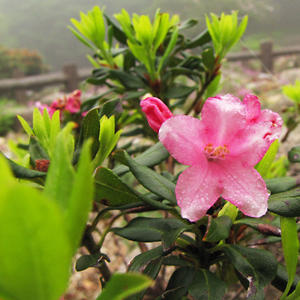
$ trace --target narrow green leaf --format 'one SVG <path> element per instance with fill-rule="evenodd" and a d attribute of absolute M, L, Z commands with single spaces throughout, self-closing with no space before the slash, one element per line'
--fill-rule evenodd
<path fill-rule="evenodd" d="M 199 46 L 203 46 L 205 44 L 209 43 L 211 40 L 211 36 L 208 30 L 206 29 L 197 36 L 194 38 L 190 40 L 191 39 L 187 39 L 187 40 L 184 46 L 185 49 L 191 49 Z"/>
<path fill-rule="evenodd" d="M 208 219 L 207 229 L 205 234 L 203 240 L 209 242 L 218 242 L 224 239 L 228 238 L 230 230 L 232 225 L 232 221 L 230 217 L 225 215 L 218 217 L 214 219 L 209 214 Z"/>
<path fill-rule="evenodd" d="M 45 159 L 50 160 L 50 158 L 48 154 L 44 148 L 42 146 L 39 141 L 35 137 L 31 136 L 30 139 L 29 148 L 28 152 L 29 151 L 31 163 L 34 167 L 35 165 L 35 160 L 40 159 Z"/>
<path fill-rule="evenodd" d="M 248 280 L 249 286 L 247 291 L 248 299 L 251 300 L 260 299 L 264 299 L 264 289 L 275 277 L 277 273 L 277 262 L 273 255 L 267 251 L 260 249 L 248 248 L 236 245 L 224 245 L 222 248 L 225 252 L 234 267 L 244 278 Z"/>
<path fill-rule="evenodd" d="M 76 164 L 78 160 L 81 150 L 83 144 L 87 139 L 91 138 L 93 139 L 93 143 L 91 148 L 91 152 L 92 158 L 93 159 L 97 153 L 100 145 L 99 138 L 100 126 L 98 112 L 98 108 L 94 108 L 87 113 L 82 122 L 81 129 L 78 141 L 72 162 L 74 164 Z"/>
<path fill-rule="evenodd" d="M 204 50 L 201 55 L 203 63 L 206 68 L 211 71 L 214 69 L 215 65 L 215 61 L 214 54 L 212 48 L 207 48 L 209 49 Z"/>
<path fill-rule="evenodd" d="M 292 177 L 283 177 L 279 178 L 265 179 L 265 182 L 268 190 L 270 190 L 271 194 L 274 194 L 287 191 L 295 187 L 300 184 L 299 179 Z"/>
<path fill-rule="evenodd" d="M 269 197 L 268 204 L 268 210 L 282 216 L 291 217 L 295 217 L 300 216 L 300 188 L 295 188 L 293 189 L 288 191 L 275 194 L 274 194 Z"/>
<path fill-rule="evenodd" d="M 27 122 L 26 122 L 24 118 L 23 118 L 19 115 L 17 115 L 17 117 L 19 120 L 23 128 L 28 135 L 29 136 L 35 136 L 34 132 L 32 130 Z"/>
<path fill-rule="evenodd" d="M 273 162 L 277 153 L 278 147 L 279 147 L 278 140 L 275 140 L 270 146 L 267 152 L 262 159 L 255 167 L 255 168 L 259 173 L 263 178 Z"/>
<path fill-rule="evenodd" d="M 220 300 L 224 299 L 224 296 L 227 291 L 228 287 L 227 287 L 226 283 L 219 279 L 218 277 L 208 270 L 202 269 L 198 269 L 192 282 L 187 289 L 194 300 Z"/>
<path fill-rule="evenodd" d="M 124 227 L 116 228 L 112 228 L 111 231 L 118 235 L 130 240 L 142 242 L 147 242 L 162 241 L 162 235 L 174 229 L 174 225 L 177 227 L 179 223 L 172 224 L 168 219 L 158 218 L 154 218 L 138 217 L 133 219 Z M 181 229 L 185 230 L 184 223 L 180 222 Z"/>
<path fill-rule="evenodd" d="M 79 160 L 77 169 L 71 191 L 68 205 L 65 212 L 65 225 L 67 228 L 71 246 L 74 254 L 79 246 L 81 241 L 83 232 L 85 228 L 88 217 L 90 211 L 92 206 L 94 190 L 93 182 L 92 177 L 91 156 L 90 151 L 92 143 L 92 140 L 87 140 L 83 146 Z"/>
<path fill-rule="evenodd" d="M 111 278 L 102 292 L 97 298 L 96 300 L 121 300 L 150 286 L 153 280 L 144 275 L 131 273 L 127 273 L 123 274 L 115 273 Z"/>
<path fill-rule="evenodd" d="M 122 180 L 115 174 L 110 170 L 103 167 L 99 167 L 96 171 L 94 177 L 95 188 L 94 199 L 96 201 L 104 204 L 110 206 L 118 207 L 130 203 L 140 202 L 140 200 Z"/>
<path fill-rule="evenodd" d="M 189 225 L 191 226 L 186 226 L 179 228 L 174 229 L 170 231 L 168 231 L 162 234 L 161 238 L 163 247 L 165 251 L 167 251 L 171 249 L 171 247 L 173 247 L 177 239 L 180 235 L 183 232 L 192 230 L 193 226 L 194 225 Z"/>
<path fill-rule="evenodd" d="M 104 115 L 108 118 L 109 118 L 114 115 L 115 117 L 116 122 L 117 122 L 123 111 L 122 104 L 120 98 L 115 98 L 104 103 L 100 110 L 99 111 L 99 118 L 101 119 Z"/>
<path fill-rule="evenodd" d="M 9 187 L 8 189 L 0 183 L 0 246 L 1 250 L 0 255 L 0 297 L 3 299 L 15 299 L 30 300 L 34 299 L 45 300 L 58 300 L 66 288 L 69 280 L 71 261 L 72 256 L 68 239 L 63 221 L 63 217 L 58 205 L 48 199 L 42 194 L 30 187 L 16 183 L 13 188 Z M 18 245 L 13 248 L 12 245 Z"/>
<path fill-rule="evenodd" d="M 298 239 L 297 227 L 295 218 L 291 217 L 286 217 L 280 216 L 281 230 L 281 234 L 282 246 L 284 254 L 288 276 L 288 282 L 285 291 L 279 300 L 285 299 L 291 287 L 295 277 L 298 259 L 299 240 Z"/>
<path fill-rule="evenodd" d="M 58 134 L 56 144 L 48 171 L 44 190 L 45 194 L 55 201 L 60 205 L 62 210 L 64 211 L 68 208 L 71 194 L 73 188 L 75 172 L 71 163 L 69 159 L 68 149 L 66 143 L 67 138 L 71 131 L 73 127 L 73 123 L 68 123 L 67 127 L 66 127 Z"/>
<path fill-rule="evenodd" d="M 130 170 L 139 182 L 150 191 L 170 201 L 171 203 L 176 204 L 175 188 L 175 184 L 163 176 L 154 171 L 147 167 L 139 164 L 130 157 L 125 150 L 118 150 L 114 152 L 113 157 L 129 167 Z"/>
<path fill-rule="evenodd" d="M 298 283 L 294 292 L 285 299 L 287 300 L 299 300 L 300 296 L 300 284 Z"/>
<path fill-rule="evenodd" d="M 47 134 L 47 131 L 43 117 L 38 109 L 39 108 L 35 108 L 33 114 L 33 130 L 39 141 L 41 145 L 48 154 L 49 152 L 49 148 L 48 150 L 49 144 L 49 138 Z"/>
<path fill-rule="evenodd" d="M 193 87 L 181 85 L 178 84 L 178 85 L 171 87 L 170 88 L 165 94 L 164 96 L 170 99 L 177 99 L 186 97 L 192 93 L 193 91 L 197 89 L 197 86 L 191 86 Z"/>
<path fill-rule="evenodd" d="M 166 159 L 170 154 L 169 153 L 160 141 L 153 146 L 147 150 L 142 154 L 138 156 L 134 159 L 136 163 L 150 167 L 154 166 L 160 163 Z M 113 172 L 120 176 L 124 174 L 129 171 L 129 168 L 125 166 L 120 166 L 113 169 Z"/>

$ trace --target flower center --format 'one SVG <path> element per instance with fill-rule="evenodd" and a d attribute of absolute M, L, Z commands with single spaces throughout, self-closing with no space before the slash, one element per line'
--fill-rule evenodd
<path fill-rule="evenodd" d="M 213 145 L 214 144 L 210 143 L 206 145 L 204 149 L 204 152 L 209 160 L 213 160 L 218 158 L 223 160 L 225 159 L 225 155 L 230 153 L 229 148 L 228 150 L 228 145 L 226 145 L 224 144 L 223 146 L 213 147 Z"/>

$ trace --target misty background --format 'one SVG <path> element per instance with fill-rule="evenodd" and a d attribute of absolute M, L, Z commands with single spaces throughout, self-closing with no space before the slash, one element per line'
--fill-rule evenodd
<path fill-rule="evenodd" d="M 80 20 L 79 11 L 86 13 L 96 5 L 101 8 L 106 7 L 105 12 L 114 19 L 112 14 L 119 13 L 123 7 L 132 15 L 132 13 L 153 15 L 157 8 L 161 8 L 161 12 L 167 12 L 171 15 L 179 14 L 181 21 L 191 18 L 196 18 L 200 22 L 193 28 L 187 30 L 186 33 L 193 37 L 200 33 L 205 27 L 205 14 L 213 13 L 219 14 L 223 11 L 228 14 L 231 10 L 238 10 L 240 18 L 247 14 L 249 18 L 247 30 L 244 36 L 243 42 L 238 47 L 258 48 L 261 40 L 274 40 L 275 46 L 300 45 L 300 20 L 299 16 L 300 10 L 300 0 L 294 0 L 186 0 L 84 0 L 49 0 L 45 1 L 37 0 L 0 0 L 0 45 L 10 48 L 26 48 L 40 52 L 51 71 L 60 70 L 63 64 L 72 62 L 81 67 L 91 66 L 85 56 L 87 53 L 91 54 L 88 48 L 81 44 L 66 26 L 71 25 L 70 18 Z"/>

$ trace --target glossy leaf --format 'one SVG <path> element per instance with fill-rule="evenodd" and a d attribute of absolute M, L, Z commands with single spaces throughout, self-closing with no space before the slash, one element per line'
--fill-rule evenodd
<path fill-rule="evenodd" d="M 194 26 L 198 23 L 198 20 L 194 19 L 190 19 L 183 21 L 178 28 L 180 30 L 186 29 L 190 28 Z"/>
<path fill-rule="evenodd" d="M 110 170 L 103 167 L 99 167 L 96 171 L 94 176 L 95 190 L 94 196 L 94 200 L 103 204 L 116 207 L 125 205 L 129 203 L 140 202 L 140 200 L 124 182 L 115 174 Z"/>
<path fill-rule="evenodd" d="M 156 172 L 145 166 L 139 164 L 129 156 L 125 150 L 118 150 L 113 153 L 113 157 L 129 167 L 131 171 L 138 181 L 151 192 L 168 200 L 172 203 L 176 204 L 175 188 L 175 184 Z"/>
<path fill-rule="evenodd" d="M 217 242 L 224 239 L 228 238 L 230 230 L 232 225 L 232 221 L 230 217 L 225 215 L 216 218 L 212 218 L 209 214 L 208 219 L 207 230 L 204 236 L 203 240 L 209 242 Z"/>
<path fill-rule="evenodd" d="M 288 153 L 288 157 L 289 161 L 293 163 L 300 162 L 300 146 L 295 146 L 297 147 L 293 147 Z"/>
<path fill-rule="evenodd" d="M 185 44 L 185 49 L 191 49 L 199 46 L 203 46 L 205 44 L 210 42 L 211 41 L 211 37 L 207 29 L 206 29 L 197 36 L 191 40 L 187 39 L 187 42 Z"/>
<path fill-rule="evenodd" d="M 203 63 L 206 68 L 211 71 L 214 69 L 215 65 L 215 61 L 214 54 L 212 48 L 209 48 L 204 51 L 203 51 L 201 55 Z"/>
<path fill-rule="evenodd" d="M 269 168 L 273 162 L 277 153 L 278 147 L 279 147 L 278 140 L 275 140 L 270 146 L 268 150 L 262 159 L 255 167 L 255 168 L 259 173 L 263 178 L 267 172 Z"/>
<path fill-rule="evenodd" d="M 197 89 L 197 86 L 191 86 L 193 87 L 181 85 L 177 85 L 172 87 L 166 92 L 164 96 L 167 98 L 172 99 L 177 99 L 186 97 L 192 93 L 193 91 Z"/>
<path fill-rule="evenodd" d="M 93 159 L 98 151 L 100 145 L 99 138 L 100 126 L 98 112 L 98 108 L 94 108 L 87 113 L 82 122 L 81 129 L 78 141 L 72 162 L 74 164 L 76 164 L 79 158 L 82 146 L 85 141 L 90 138 L 93 138 L 93 143 L 91 148 L 91 152 L 92 158 Z"/>
<path fill-rule="evenodd" d="M 57 138 L 56 145 L 48 171 L 47 175 L 47 179 L 45 184 L 44 193 L 60 205 L 62 210 L 65 211 L 69 204 L 70 198 L 72 191 L 74 182 L 75 172 L 69 158 L 68 150 L 67 146 L 66 141 L 73 127 L 73 124 L 69 123 L 59 134 Z"/>
<path fill-rule="evenodd" d="M 99 112 L 99 118 L 101 119 L 104 115 L 108 118 L 112 117 L 110 116 L 115 116 L 115 118 L 116 122 L 117 122 L 122 113 L 123 110 L 120 98 L 115 98 L 104 103 Z"/>
<path fill-rule="evenodd" d="M 270 190 L 271 194 L 274 194 L 287 191 L 291 189 L 300 184 L 300 182 L 298 178 L 290 177 L 284 177 L 280 178 L 264 179 L 268 190 Z"/>
<path fill-rule="evenodd" d="M 24 118 L 19 115 L 17 115 L 17 117 L 19 120 L 23 128 L 28 135 L 29 136 L 35 136 L 34 132 L 32 130 L 29 125 L 25 120 Z"/>
<path fill-rule="evenodd" d="M 33 180 L 31 179 L 42 177 L 42 178 L 46 176 L 46 173 L 37 171 L 36 170 L 28 169 L 17 164 L 11 160 L 5 157 L 15 177 L 20 179 L 24 179 Z M 4 156 L 2 152 L 0 150 L 0 156 Z"/>
<path fill-rule="evenodd" d="M 281 234 L 282 245 L 288 276 L 288 282 L 285 291 L 280 299 L 284 299 L 288 293 L 293 282 L 295 277 L 298 260 L 299 241 L 298 238 L 297 227 L 295 218 L 291 217 L 285 217 L 281 216 L 280 219 L 282 235 Z"/>
<path fill-rule="evenodd" d="M 183 227 L 174 229 L 169 231 L 164 232 L 161 237 L 163 247 L 165 251 L 167 251 L 171 249 L 174 245 L 177 239 L 180 235 L 183 232 L 192 230 L 193 226 L 194 225 L 190 225 L 190 226 Z"/>
<path fill-rule="evenodd" d="M 160 141 L 153 146 L 147 150 L 142 154 L 138 156 L 134 159 L 136 163 L 150 167 L 154 166 L 160 163 L 166 159 L 170 154 L 169 153 Z M 120 166 L 113 169 L 113 172 L 120 176 L 129 171 L 129 168 L 125 166 Z"/>
<path fill-rule="evenodd" d="M 187 295 L 188 291 L 189 288 L 195 278 L 196 274 L 196 269 L 191 267 L 180 267 L 174 271 L 170 279 L 169 280 L 166 290 L 161 297 L 157 298 L 156 300 L 160 299 L 173 300 L 181 300 L 183 296 Z"/>
<path fill-rule="evenodd" d="M 177 230 L 179 225 L 184 230 L 185 228 L 183 223 L 179 221 L 168 221 L 171 219 L 155 218 L 138 217 L 133 219 L 124 227 L 117 228 L 113 228 L 111 231 L 118 235 L 130 240 L 141 242 L 148 242 L 161 241 L 163 234 L 171 231 L 175 228 Z"/>
<path fill-rule="evenodd" d="M 70 271 L 71 258 L 72 256 L 63 221 L 63 217 L 58 205 L 48 199 L 39 192 L 27 186 L 18 183 L 14 181 L 14 185 L 8 186 L 5 181 L 0 180 L 0 246 L 1 250 L 0 257 L 0 297 L 4 300 L 8 299 L 25 300 L 39 299 L 40 300 L 57 300 L 67 287 Z M 0 158 L 0 174 L 5 170 L 2 165 L 2 158 Z M 18 245 L 13 248 L 12 245 Z"/>
<path fill-rule="evenodd" d="M 296 188 L 285 192 L 274 194 L 269 197 L 268 204 L 268 210 L 277 214 L 280 215 L 288 217 L 295 217 L 300 216 L 300 188 Z"/>
<path fill-rule="evenodd" d="M 94 187 L 92 177 L 91 156 L 90 152 L 91 152 L 92 141 L 88 139 L 83 146 L 79 160 L 76 173 L 74 177 L 68 205 L 64 215 L 66 228 L 67 228 L 71 246 L 74 254 L 79 246 L 81 241 L 82 237 L 88 218 L 89 213 L 92 207 L 93 197 L 93 193 Z"/>
<path fill-rule="evenodd" d="M 44 150 L 48 153 L 49 153 L 49 138 L 47 134 L 47 131 L 43 116 L 42 115 L 38 109 L 39 108 L 35 108 L 33 114 L 33 130 L 36 136 Z"/>
<path fill-rule="evenodd" d="M 110 19 L 108 15 L 104 14 L 105 19 L 106 18 L 108 25 L 112 25 L 113 27 L 113 33 L 115 38 L 121 43 L 125 45 L 126 45 L 127 41 L 127 37 L 125 33 Z"/>
<path fill-rule="evenodd" d="M 279 263 L 278 264 L 277 274 L 276 276 L 271 283 L 274 286 L 279 290 L 283 292 L 286 288 L 288 280 L 288 274 L 285 266 Z M 300 280 L 300 276 L 299 278 L 296 274 L 289 292 L 293 292 L 295 289 Z"/>
<path fill-rule="evenodd" d="M 225 245 L 222 247 L 234 267 L 244 278 L 248 280 L 249 286 L 247 292 L 248 298 L 246 298 L 250 300 L 259 299 L 264 299 L 264 289 L 275 277 L 277 273 L 277 262 L 273 255 L 267 251 L 259 249 L 249 248 L 244 247 L 236 245 Z"/>
<path fill-rule="evenodd" d="M 76 261 L 75 270 L 79 272 L 84 270 L 90 267 L 95 267 L 99 266 L 99 263 L 102 258 L 103 258 L 109 262 L 111 262 L 110 261 L 107 255 L 100 252 L 97 252 L 97 253 L 89 255 L 83 255 Z"/>
<path fill-rule="evenodd" d="M 228 288 L 225 282 L 219 279 L 218 277 L 208 270 L 203 269 L 199 269 L 196 273 L 195 277 L 192 282 L 188 288 L 189 293 L 190 293 L 194 300 L 220 300 L 224 299 L 224 296 Z"/>
<path fill-rule="evenodd" d="M 110 74 L 111 78 L 116 79 L 117 79 L 127 88 L 131 88 L 135 89 L 140 88 L 145 88 L 145 84 L 139 77 L 135 76 L 132 74 L 131 73 L 118 70 L 110 70 Z"/>
<path fill-rule="evenodd" d="M 294 292 L 285 299 L 287 300 L 298 300 L 300 296 L 300 284 L 298 283 Z"/>
<path fill-rule="evenodd" d="M 121 300 L 137 292 L 146 288 L 151 285 L 152 279 L 144 275 L 131 273 L 119 274 L 121 273 L 115 273 L 110 279 L 108 283 L 106 284 L 105 288 L 101 293 L 95 300 Z"/>
<path fill-rule="evenodd" d="M 32 136 L 31 135 L 29 145 L 29 149 L 28 151 L 30 155 L 31 164 L 34 166 L 35 166 L 35 160 L 40 159 L 45 159 L 50 160 L 50 158 L 48 154 L 42 146 L 37 138 L 36 138 Z"/>
<path fill-rule="evenodd" d="M 181 257 L 173 255 L 169 255 L 169 256 L 163 258 L 163 260 L 162 264 L 168 266 L 176 266 L 181 267 L 186 266 L 190 266 L 190 264 L 185 260 Z"/>

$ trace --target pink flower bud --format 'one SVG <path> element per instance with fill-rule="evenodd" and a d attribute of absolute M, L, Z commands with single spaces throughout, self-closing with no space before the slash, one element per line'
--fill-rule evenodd
<path fill-rule="evenodd" d="M 142 108 L 142 110 L 146 115 L 149 125 L 155 132 L 158 132 L 163 122 L 171 117 L 174 117 L 172 113 L 164 103 L 159 99 L 155 97 L 149 97 L 143 100 L 142 100 L 140 104 Z"/>

